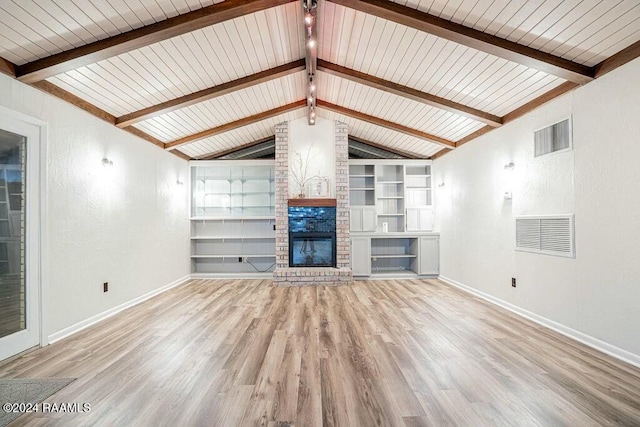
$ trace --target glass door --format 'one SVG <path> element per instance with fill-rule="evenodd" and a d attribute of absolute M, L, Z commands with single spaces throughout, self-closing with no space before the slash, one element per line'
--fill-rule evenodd
<path fill-rule="evenodd" d="M 39 187 L 40 127 L 12 117 L 0 109 L 0 360 L 40 344 L 40 264 Z"/>

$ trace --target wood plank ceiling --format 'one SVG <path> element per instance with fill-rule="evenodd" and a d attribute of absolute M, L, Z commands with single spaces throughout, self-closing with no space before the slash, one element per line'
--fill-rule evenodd
<path fill-rule="evenodd" d="M 558 95 L 590 81 L 640 55 L 640 3 L 635 0 L 409 0 L 317 0 L 317 116 L 348 123 L 350 134 L 362 141 L 424 158 L 440 155 L 519 116 Z M 302 0 L 210 1 L 206 0 L 37 0 L 3 0 L 0 4 L 0 71 L 71 102 L 91 113 L 186 159 L 210 158 L 273 136 L 275 123 L 305 117 L 307 88 Z"/>

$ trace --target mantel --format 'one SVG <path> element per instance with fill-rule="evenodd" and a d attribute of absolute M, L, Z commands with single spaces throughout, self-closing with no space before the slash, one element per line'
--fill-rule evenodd
<path fill-rule="evenodd" d="M 337 206 L 336 199 L 322 198 L 299 198 L 295 199 L 288 199 L 288 206 L 293 207 L 333 207 Z"/>

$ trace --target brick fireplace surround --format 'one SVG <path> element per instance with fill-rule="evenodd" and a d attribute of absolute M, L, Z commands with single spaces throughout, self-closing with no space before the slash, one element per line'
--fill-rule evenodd
<path fill-rule="evenodd" d="M 289 197 L 288 181 L 289 169 L 289 128 L 288 121 L 275 126 L 275 172 L 276 186 L 275 190 L 276 240 L 276 268 L 274 272 L 274 284 L 282 286 L 337 285 L 349 285 L 352 280 L 352 272 L 350 267 L 349 208 L 348 155 L 348 129 L 346 124 L 334 121 L 335 149 L 335 157 L 336 223 L 336 254 L 337 268 L 327 267 L 289 267 L 288 201 Z"/>

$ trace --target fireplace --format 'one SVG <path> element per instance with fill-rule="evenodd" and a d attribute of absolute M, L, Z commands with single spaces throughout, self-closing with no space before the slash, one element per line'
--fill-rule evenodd
<path fill-rule="evenodd" d="M 336 267 L 336 206 L 289 206 L 288 211 L 289 235 L 289 267 Z"/>

